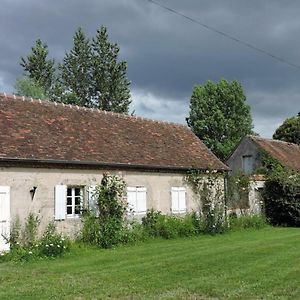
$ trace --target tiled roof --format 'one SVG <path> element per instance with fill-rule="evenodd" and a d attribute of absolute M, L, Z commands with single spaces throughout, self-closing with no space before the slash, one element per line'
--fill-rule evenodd
<path fill-rule="evenodd" d="M 228 169 L 192 132 L 187 126 L 141 118 L 98 110 L 50 102 L 0 94 L 0 160 L 35 161 L 62 163 L 69 163 L 115 165 L 126 167 L 134 166 L 158 169 L 211 169 L 224 170 Z"/>
<path fill-rule="evenodd" d="M 296 171 L 300 171 L 300 149 L 299 145 L 282 141 L 277 140 L 265 139 L 258 137 L 254 136 L 250 136 L 251 139 L 258 145 L 263 149 L 269 153 L 272 157 L 276 159 L 284 166 L 288 168 Z"/>

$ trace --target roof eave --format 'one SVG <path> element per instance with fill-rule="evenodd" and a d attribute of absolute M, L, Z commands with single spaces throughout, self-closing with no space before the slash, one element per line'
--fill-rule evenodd
<path fill-rule="evenodd" d="M 144 165 L 125 163 L 98 162 L 92 161 L 78 161 L 60 160 L 46 159 L 16 158 L 12 158 L 0 157 L 0 163 L 18 165 L 26 165 L 26 166 L 34 164 L 39 165 L 55 165 L 59 166 L 60 165 L 65 166 L 76 167 L 87 167 L 91 168 L 93 167 L 98 168 L 102 167 L 107 169 L 108 168 L 118 169 L 150 170 L 162 170 L 171 171 L 184 172 L 192 170 L 207 170 L 207 168 L 201 168 L 193 166 L 173 166 L 151 165 Z M 214 168 L 218 171 L 227 172 L 229 169 L 221 168 Z"/>

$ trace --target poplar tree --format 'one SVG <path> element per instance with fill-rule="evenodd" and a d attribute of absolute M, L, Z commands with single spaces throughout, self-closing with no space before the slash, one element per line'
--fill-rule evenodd
<path fill-rule="evenodd" d="M 32 52 L 25 58 L 21 57 L 20 65 L 24 68 L 25 74 L 27 76 L 36 84 L 44 89 L 47 94 L 50 90 L 54 80 L 54 71 L 55 73 L 54 64 L 54 60 L 47 58 L 49 53 L 47 44 L 38 39 L 35 44 L 31 49 Z"/>
<path fill-rule="evenodd" d="M 92 97 L 91 93 L 92 89 L 91 84 L 91 64 L 92 60 L 91 45 L 89 39 L 85 35 L 80 27 L 75 33 L 73 40 L 73 47 L 70 52 L 66 53 L 62 63 L 59 67 L 61 73 L 60 76 L 60 82 L 64 90 L 64 94 L 61 96 L 63 101 L 66 102 L 76 104 L 80 106 L 85 106 L 90 107 L 94 105 L 91 101 Z"/>
<path fill-rule="evenodd" d="M 96 36 L 92 41 L 93 56 L 92 61 L 92 71 L 93 93 L 93 98 L 99 108 L 108 111 L 121 112 L 128 113 L 129 106 L 131 102 L 130 99 L 130 92 L 129 87 L 130 83 L 126 76 L 127 64 L 125 61 L 118 61 L 119 47 L 116 43 L 110 43 L 106 27 L 102 26 L 97 32 Z"/>

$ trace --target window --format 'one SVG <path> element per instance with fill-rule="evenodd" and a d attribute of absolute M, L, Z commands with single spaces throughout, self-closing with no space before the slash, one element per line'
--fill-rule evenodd
<path fill-rule="evenodd" d="M 82 211 L 83 205 L 83 197 L 84 191 L 83 187 L 67 187 L 66 204 L 66 211 L 67 217 L 76 217 L 80 215 Z"/>
<path fill-rule="evenodd" d="M 135 214 L 145 214 L 147 209 L 146 200 L 146 188 L 137 186 L 138 187 L 128 187 L 127 190 L 127 198 L 128 206 L 129 210 Z"/>
<path fill-rule="evenodd" d="M 242 157 L 242 168 L 244 173 L 249 174 L 253 172 L 254 163 L 253 158 L 253 156 L 251 155 L 246 155 Z"/>
<path fill-rule="evenodd" d="M 186 189 L 183 187 L 172 187 L 171 191 L 172 197 L 172 205 L 171 209 L 173 213 L 185 213 L 186 211 Z"/>

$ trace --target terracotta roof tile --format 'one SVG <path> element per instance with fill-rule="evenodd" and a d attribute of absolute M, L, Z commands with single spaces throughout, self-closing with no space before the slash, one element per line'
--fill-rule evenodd
<path fill-rule="evenodd" d="M 0 159 L 5 161 L 9 159 L 58 161 L 106 164 L 113 164 L 143 166 L 150 168 L 206 169 L 208 168 L 222 170 L 228 169 L 192 132 L 187 126 L 135 117 L 93 109 L 25 98 L 0 94 Z"/>
<path fill-rule="evenodd" d="M 299 145 L 282 141 L 269 139 L 266 139 L 254 136 L 250 136 L 251 139 L 258 145 L 263 149 L 268 152 L 271 156 L 278 160 L 282 165 L 286 167 L 296 171 L 300 171 L 300 149 Z"/>

